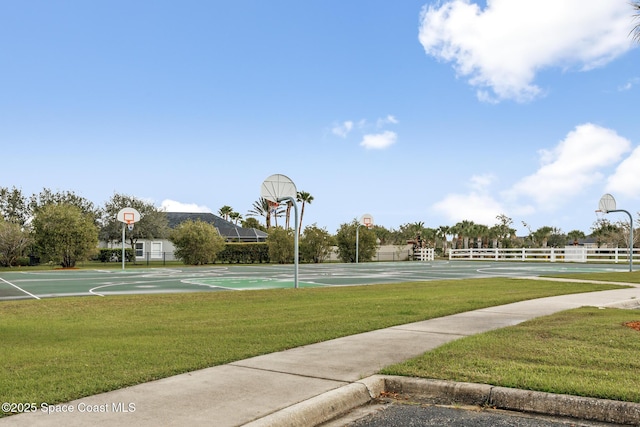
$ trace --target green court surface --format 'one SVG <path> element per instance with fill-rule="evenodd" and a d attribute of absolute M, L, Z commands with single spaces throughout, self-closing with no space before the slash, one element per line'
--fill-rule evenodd
<path fill-rule="evenodd" d="M 294 265 L 260 265 L 256 266 L 218 266 L 138 269 L 129 266 L 124 270 L 98 270 L 6 271 L 0 273 L 0 300 L 31 299 L 71 296 L 94 296 L 103 297 L 111 295 L 154 293 L 189 292 L 290 288 L 294 287 Z M 625 271 L 627 265 L 612 265 L 549 263 L 488 262 L 476 261 L 443 261 L 421 262 L 403 262 L 344 264 L 303 264 L 299 266 L 298 283 L 299 288 L 326 286 L 363 285 L 399 282 L 488 277 L 520 277 L 585 272 Z"/>

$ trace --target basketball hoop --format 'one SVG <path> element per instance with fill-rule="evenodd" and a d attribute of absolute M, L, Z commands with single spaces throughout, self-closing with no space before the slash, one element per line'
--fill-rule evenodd
<path fill-rule="evenodd" d="M 598 223 L 602 222 L 604 219 L 605 212 L 603 210 L 599 209 L 595 210 L 595 211 Z"/>
<path fill-rule="evenodd" d="M 360 221 L 360 225 L 367 227 L 369 229 L 371 229 L 373 227 L 374 223 L 372 215 L 368 214 L 365 214 L 361 216 Z"/>
<path fill-rule="evenodd" d="M 122 232 L 122 269 L 125 270 L 125 225 L 129 231 L 133 231 L 135 222 L 140 221 L 141 217 L 140 213 L 136 209 L 129 207 L 125 207 L 118 212 L 116 218 L 118 221 L 123 223 Z"/>
<path fill-rule="evenodd" d="M 603 214 L 607 214 L 611 211 L 615 211 L 616 209 L 616 202 L 613 196 L 612 195 L 607 193 L 602 196 L 599 202 L 598 208 L 598 212 L 599 211 L 603 212 Z"/>
<path fill-rule="evenodd" d="M 267 199 L 269 210 L 272 214 L 276 214 L 277 212 L 277 210 L 280 204 L 279 202 L 275 202 Z"/>

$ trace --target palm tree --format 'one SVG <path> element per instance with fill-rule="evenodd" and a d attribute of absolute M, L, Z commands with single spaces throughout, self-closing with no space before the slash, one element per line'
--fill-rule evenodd
<path fill-rule="evenodd" d="M 533 233 L 534 241 L 537 243 L 538 247 L 547 247 L 548 240 L 550 236 L 554 230 L 552 227 L 548 226 L 541 227 Z"/>
<path fill-rule="evenodd" d="M 458 240 L 463 240 L 463 248 L 468 250 L 469 246 L 469 238 L 474 236 L 471 236 L 473 228 L 475 225 L 474 221 L 464 220 L 457 223 L 454 227 L 458 235 Z"/>
<path fill-rule="evenodd" d="M 442 242 L 442 247 L 443 251 L 442 254 L 445 255 L 447 251 L 447 235 L 451 233 L 451 227 L 444 225 L 446 226 L 439 226 L 437 230 L 437 236 Z"/>
<path fill-rule="evenodd" d="M 476 246 L 479 248 L 487 247 L 488 245 L 485 239 L 488 239 L 489 230 L 488 226 L 481 224 L 475 224 L 472 228 L 472 234 L 470 237 L 476 238 Z"/>
<path fill-rule="evenodd" d="M 311 204 L 314 199 L 314 197 L 309 193 L 304 191 L 300 191 L 298 192 L 297 193 L 297 201 L 301 203 L 300 223 L 299 224 L 298 233 L 300 234 L 302 227 L 302 221 L 304 213 L 305 204 Z"/>
<path fill-rule="evenodd" d="M 266 226 L 268 230 L 271 226 L 271 208 L 267 199 L 262 197 L 253 203 L 253 209 L 249 210 L 247 214 L 249 216 L 265 216 Z"/>
<path fill-rule="evenodd" d="M 225 205 L 219 209 L 218 214 L 223 218 L 228 221 L 229 219 L 229 215 L 233 212 L 233 208 L 227 205 Z"/>
<path fill-rule="evenodd" d="M 640 2 L 639 0 L 635 0 L 635 1 L 631 3 L 631 5 L 635 12 L 634 19 L 638 22 L 635 26 L 631 32 L 633 35 L 633 40 L 639 43 L 640 43 Z"/>
<path fill-rule="evenodd" d="M 293 208 L 293 204 L 291 200 L 287 200 L 285 216 L 285 229 L 289 229 L 290 227 L 290 223 L 291 209 Z"/>
<path fill-rule="evenodd" d="M 242 215 L 239 213 L 234 211 L 229 214 L 229 219 L 233 220 L 236 225 L 238 225 L 238 223 L 241 219 L 242 221 Z"/>

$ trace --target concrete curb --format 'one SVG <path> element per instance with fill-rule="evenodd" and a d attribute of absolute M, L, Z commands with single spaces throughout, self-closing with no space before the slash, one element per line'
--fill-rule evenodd
<path fill-rule="evenodd" d="M 451 404 L 482 406 L 489 406 L 499 409 L 573 418 L 583 420 L 630 425 L 640 425 L 640 404 L 635 403 L 523 390 L 479 384 L 407 377 L 375 375 L 296 404 L 245 425 L 246 427 L 315 426 L 338 418 L 357 408 L 372 402 L 384 392 L 407 395 L 415 399 L 434 399 Z"/>
<path fill-rule="evenodd" d="M 416 397 L 446 399 L 453 403 L 472 405 L 486 405 L 500 409 L 574 418 L 584 420 L 632 425 L 640 425 L 640 404 L 635 403 L 532 391 L 478 384 L 426 379 L 385 376 L 385 391 L 412 395 Z"/>
<path fill-rule="evenodd" d="M 363 380 L 349 384 L 291 406 L 244 425 L 248 427 L 280 427 L 315 426 L 340 416 L 379 397 L 384 390 L 385 379 L 376 375 Z"/>

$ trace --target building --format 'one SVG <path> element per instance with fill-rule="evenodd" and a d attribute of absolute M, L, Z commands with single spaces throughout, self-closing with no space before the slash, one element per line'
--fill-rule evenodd
<path fill-rule="evenodd" d="M 192 213 L 166 212 L 169 228 L 173 229 L 184 221 L 190 220 L 195 221 L 199 220 L 213 225 L 227 242 L 265 242 L 267 237 L 267 233 L 254 228 L 244 228 L 211 213 Z M 167 239 L 140 239 L 135 243 L 136 259 L 141 260 L 173 260 L 175 248 L 171 242 Z"/>

